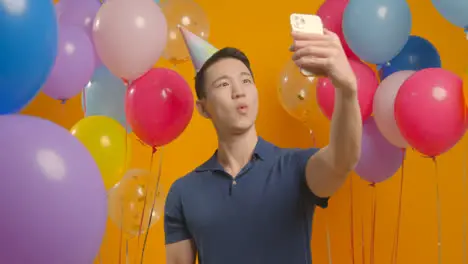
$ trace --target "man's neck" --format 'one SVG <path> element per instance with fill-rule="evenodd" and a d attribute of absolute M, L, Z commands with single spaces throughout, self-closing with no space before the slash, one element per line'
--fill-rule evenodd
<path fill-rule="evenodd" d="M 238 174 L 243 167 L 249 162 L 253 154 L 255 148 L 258 141 L 258 138 L 255 127 L 253 127 L 241 135 L 231 135 L 224 137 L 219 137 L 218 142 L 218 147 L 217 158 L 219 162 L 228 173 L 234 177 Z"/>

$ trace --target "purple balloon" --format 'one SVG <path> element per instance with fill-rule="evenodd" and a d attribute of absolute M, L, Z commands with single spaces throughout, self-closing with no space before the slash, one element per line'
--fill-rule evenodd
<path fill-rule="evenodd" d="M 405 150 L 397 147 L 388 142 L 380 132 L 373 117 L 369 117 L 363 124 L 363 131 L 361 155 L 360 159 L 354 171 L 362 178 L 371 183 L 379 183 L 389 178 L 395 174 L 401 166 L 404 158 Z"/>
<path fill-rule="evenodd" d="M 3 181 L 0 185 L 0 259 L 2 263 L 69 264 L 77 264 L 92 263 L 99 251 L 106 227 L 107 213 L 107 199 L 104 184 L 97 165 L 85 147 L 65 129 L 47 120 L 25 115 L 2 115 L 0 119 L 0 170 Z"/>
<path fill-rule="evenodd" d="M 60 4 L 60 14 L 59 18 L 61 22 L 67 23 L 79 26 L 85 28 L 88 34 L 91 36 L 94 19 L 97 13 L 101 6 L 100 0 L 63 0 L 59 2 Z"/>
<path fill-rule="evenodd" d="M 55 99 L 62 100 L 66 100 L 71 98 L 80 93 L 83 88 L 90 80 L 94 71 L 94 48 L 90 39 L 83 29 L 77 26 L 61 24 L 59 30 L 59 39 L 58 54 L 54 66 L 50 75 L 42 90 L 45 94 Z"/>
<path fill-rule="evenodd" d="M 56 8 L 58 13 L 59 21 L 62 24 L 68 24 L 82 27 L 91 39 L 92 41 L 92 33 L 93 23 L 96 15 L 102 5 L 99 0 L 63 0 L 56 4 Z M 98 56 L 96 51 L 94 50 L 95 62 L 95 68 L 99 67 L 102 63 Z"/>

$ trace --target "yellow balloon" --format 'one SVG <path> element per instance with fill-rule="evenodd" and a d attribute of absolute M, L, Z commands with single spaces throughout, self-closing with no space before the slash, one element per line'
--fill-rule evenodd
<path fill-rule="evenodd" d="M 90 116 L 82 119 L 71 128 L 71 133 L 82 142 L 91 154 L 99 168 L 105 185 L 107 189 L 112 188 L 122 177 L 130 162 L 131 156 L 131 149 L 130 144 L 127 140 L 127 134 L 125 128 L 113 119 L 105 116 Z"/>
<path fill-rule="evenodd" d="M 290 60 L 285 66 L 282 72 L 278 90 L 279 101 L 285 110 L 293 117 L 298 120 L 309 128 L 313 127 L 312 121 L 313 119 L 311 115 L 314 111 L 316 102 L 316 90 L 315 90 L 317 78 L 315 77 L 307 77 L 302 74 L 297 66 Z"/>
<path fill-rule="evenodd" d="M 164 197 L 161 185 L 158 186 L 158 190 L 156 193 L 157 178 L 155 174 L 151 174 L 149 171 L 138 169 L 130 169 L 125 175 L 123 179 L 110 190 L 108 194 L 109 206 L 109 216 L 114 223 L 126 233 L 132 237 L 140 235 L 144 233 L 153 225 L 161 219 L 164 206 Z M 155 201 L 155 207 L 153 208 L 153 201 Z M 149 221 L 151 216 L 151 224 Z"/>
<path fill-rule="evenodd" d="M 159 5 L 166 18 L 168 29 L 168 34 L 166 48 L 162 56 L 169 61 L 174 66 L 189 60 L 189 54 L 182 36 L 178 27 L 179 24 L 196 35 L 204 39 L 208 39 L 209 31 L 209 21 L 203 9 L 193 0 L 167 0 L 161 2 Z"/>

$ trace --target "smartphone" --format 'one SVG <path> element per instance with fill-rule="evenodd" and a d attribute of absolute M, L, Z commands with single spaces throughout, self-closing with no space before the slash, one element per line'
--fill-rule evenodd
<path fill-rule="evenodd" d="M 320 17 L 316 15 L 304 14 L 300 14 L 294 13 L 290 15 L 290 22 L 292 30 L 292 31 L 296 32 L 300 32 L 318 34 L 323 34 L 323 23 Z M 313 76 L 314 74 L 307 71 L 303 69 L 301 69 L 301 73 L 306 76 Z"/>

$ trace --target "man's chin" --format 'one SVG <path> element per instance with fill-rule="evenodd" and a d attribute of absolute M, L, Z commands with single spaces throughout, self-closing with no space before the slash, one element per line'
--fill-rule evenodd
<path fill-rule="evenodd" d="M 238 135 L 247 133 L 249 131 L 254 128 L 254 122 L 240 122 L 231 127 L 231 131 L 232 130 L 234 134 Z"/>

